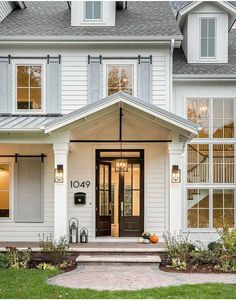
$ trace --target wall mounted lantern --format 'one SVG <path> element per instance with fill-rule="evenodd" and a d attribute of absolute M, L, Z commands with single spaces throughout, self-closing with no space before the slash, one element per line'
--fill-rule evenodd
<path fill-rule="evenodd" d="M 80 234 L 80 243 L 88 243 L 88 229 L 84 227 L 82 229 L 81 227 Z"/>
<path fill-rule="evenodd" d="M 54 181 L 57 183 L 63 183 L 63 176 L 64 178 L 63 173 L 64 175 L 63 169 L 63 165 L 57 165 L 57 168 L 55 168 L 54 173 Z"/>
<path fill-rule="evenodd" d="M 173 165 L 172 168 L 172 183 L 180 183 L 181 181 L 181 170 L 180 170 L 178 165 Z"/>
<path fill-rule="evenodd" d="M 71 218 L 69 221 L 69 242 L 72 243 L 78 243 L 78 230 L 79 224 L 77 219 L 75 218 Z"/>

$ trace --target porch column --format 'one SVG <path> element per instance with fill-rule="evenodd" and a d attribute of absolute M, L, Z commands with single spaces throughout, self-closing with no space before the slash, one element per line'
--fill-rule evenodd
<path fill-rule="evenodd" d="M 68 233 L 67 226 L 67 189 L 67 160 L 69 149 L 69 144 L 67 143 L 55 143 L 53 144 L 54 156 L 54 168 L 57 168 L 57 165 L 63 165 L 63 181 L 62 183 L 58 183 L 54 182 L 54 238 L 57 240 L 61 237 L 66 235 L 66 237 Z"/>
<path fill-rule="evenodd" d="M 169 179 L 169 187 L 170 185 L 169 194 L 170 203 L 169 206 L 169 231 L 172 233 L 176 232 L 183 229 L 182 227 L 183 225 L 183 200 L 184 202 L 183 195 L 183 155 L 184 147 L 183 143 L 179 142 L 173 142 L 168 144 L 169 156 L 169 165 L 170 171 L 169 169 L 170 174 Z M 172 180 L 172 166 L 174 165 L 178 165 L 181 171 L 181 182 L 179 183 L 173 183 Z"/>

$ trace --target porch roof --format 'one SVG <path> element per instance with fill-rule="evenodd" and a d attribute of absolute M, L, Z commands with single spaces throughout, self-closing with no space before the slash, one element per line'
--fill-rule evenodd
<path fill-rule="evenodd" d="M 44 129 L 45 133 L 49 133 L 73 123 L 99 111 L 106 108 L 119 103 L 122 105 L 122 103 L 126 104 L 148 114 L 188 132 L 189 132 L 189 135 L 194 135 L 198 133 L 199 127 L 195 124 L 177 115 L 146 102 L 141 99 L 134 97 L 122 92 L 119 92 L 87 105 L 81 108 L 70 113 L 45 124 Z"/>

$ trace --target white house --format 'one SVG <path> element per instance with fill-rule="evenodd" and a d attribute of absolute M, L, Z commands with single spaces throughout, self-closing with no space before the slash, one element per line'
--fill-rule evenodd
<path fill-rule="evenodd" d="M 190 239 L 208 242 L 217 238 L 215 227 L 221 227 L 225 221 L 231 227 L 235 226 L 235 157 L 236 69 L 236 32 L 232 29 L 236 14 L 236 7 L 229 2 L 216 1 L 212 2 L 87 1 L 58 2 L 0 1 L 0 241 L 38 241 L 38 234 L 54 234 L 55 238 L 68 234 L 70 218 L 78 218 L 79 228 L 87 227 L 90 241 L 125 240 L 136 241 L 144 230 L 155 233 L 161 237 L 164 232 L 181 230 L 190 234 Z"/>

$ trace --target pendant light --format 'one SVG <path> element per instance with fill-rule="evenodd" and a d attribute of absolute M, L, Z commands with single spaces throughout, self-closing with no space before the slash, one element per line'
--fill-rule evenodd
<path fill-rule="evenodd" d="M 115 171 L 118 172 L 128 172 L 128 163 L 127 159 L 123 159 L 122 156 L 122 116 L 123 118 L 122 108 L 120 108 L 119 121 L 119 132 L 120 150 L 120 158 L 115 160 Z"/>

